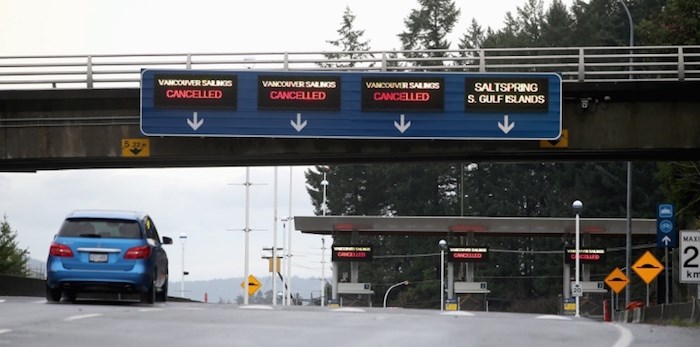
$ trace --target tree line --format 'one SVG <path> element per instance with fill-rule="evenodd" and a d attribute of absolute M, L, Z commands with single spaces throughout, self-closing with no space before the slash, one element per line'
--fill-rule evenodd
<path fill-rule="evenodd" d="M 317 214 L 322 214 L 322 179 L 327 174 L 327 215 L 416 216 L 572 217 L 571 203 L 577 199 L 584 201 L 583 217 L 625 217 L 627 201 L 627 162 L 544 162 L 508 163 L 463 161 L 459 162 L 397 163 L 318 166 L 306 172 L 307 189 Z M 545 9 L 542 0 L 526 0 L 523 6 L 505 14 L 504 27 L 500 29 L 484 28 L 473 18 L 457 43 L 459 49 L 537 47 L 626 46 L 629 42 L 629 23 L 624 6 L 617 0 L 576 0 L 570 8 L 555 0 Z M 557 237 L 477 237 L 475 243 L 501 251 L 489 255 L 489 262 L 477 264 L 475 281 L 486 281 L 504 310 L 557 313 L 557 298 L 562 292 L 562 253 L 550 252 L 574 246 L 573 234 Z M 383 293 L 392 284 L 408 279 L 412 285 L 392 293 L 394 306 L 425 308 L 439 307 L 439 259 L 436 255 L 438 239 L 446 237 L 449 244 L 464 244 L 464 240 L 454 236 L 416 237 L 381 235 L 360 237 L 359 243 L 374 245 L 375 261 L 360 264 L 360 282 L 371 282 L 376 293 Z M 678 228 L 697 228 L 700 209 L 700 162 L 635 162 L 632 166 L 632 217 L 637 218 L 655 218 L 656 203 L 671 201 L 678 205 Z M 685 45 L 700 43 L 700 2 L 693 0 L 634 0 L 624 2 L 634 20 L 635 45 Z M 404 21 L 405 29 L 397 35 L 402 50 L 408 50 L 407 57 L 416 58 L 446 57 L 444 52 L 427 50 L 443 50 L 455 48 L 447 38 L 454 30 L 462 11 L 450 0 L 417 0 L 417 7 L 409 11 Z M 354 26 L 355 17 L 350 8 L 345 8 L 337 38 L 326 42 L 342 51 L 326 55 L 326 66 L 351 67 L 353 63 L 334 63 L 336 59 L 363 58 L 371 55 L 371 40 L 364 38 L 364 31 Z M 602 280 L 614 266 L 625 263 L 625 251 L 608 253 L 606 265 L 593 265 L 591 271 L 591 280 Z M 625 240 L 592 237 L 590 246 L 624 251 Z M 633 299 L 643 299 L 646 288 L 640 280 L 633 278 L 631 287 Z M 634 237 L 633 245 L 648 249 L 655 239 Z M 348 235 L 333 235 L 334 243 L 349 244 Z M 416 64 L 441 64 L 439 60 L 422 61 L 417 59 Z M 374 295 L 374 305 L 381 305 L 382 295 Z M 642 250 L 634 250 L 633 257 L 641 255 Z M 463 281 L 464 270 L 455 275 Z M 340 271 L 350 271 L 345 263 Z"/>

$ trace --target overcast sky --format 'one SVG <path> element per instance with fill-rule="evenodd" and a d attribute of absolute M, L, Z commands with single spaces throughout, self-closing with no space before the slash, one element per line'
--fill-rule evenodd
<path fill-rule="evenodd" d="M 405 29 L 403 21 L 417 5 L 417 1 L 335 0 L 182 1 L 168 0 L 0 0 L 0 56 L 86 54 L 263 52 L 333 50 L 325 41 L 339 38 L 337 33 L 345 7 L 349 6 L 356 16 L 355 29 L 362 29 L 373 50 L 400 49 L 397 34 Z M 50 242 L 66 214 L 75 209 L 117 209 L 140 210 L 151 214 L 161 234 L 175 238 L 176 244 L 168 248 L 171 274 L 180 274 L 182 250 L 177 237 L 183 232 L 189 235 L 185 251 L 186 268 L 191 274 L 188 279 L 211 279 L 243 276 L 244 242 L 243 230 L 245 214 L 245 187 L 237 185 L 245 182 L 245 168 L 199 168 L 193 169 L 105 170 L 71 170 L 30 173 L 0 173 L 0 214 L 6 214 L 13 229 L 18 231 L 20 247 L 30 249 L 32 257 L 45 260 Z M 273 217 L 273 168 L 251 168 L 251 182 L 257 185 L 251 187 L 251 229 L 263 229 L 251 234 L 251 274 L 266 277 L 267 264 L 260 259 L 262 247 L 270 247 L 272 243 Z M 484 27 L 501 28 L 506 11 L 516 12 L 516 7 L 524 5 L 526 0 L 491 0 L 487 2 L 456 0 L 462 16 L 451 38 L 454 46 L 474 17 Z M 293 238 L 294 275 L 305 277 L 320 277 L 321 241 L 319 236 L 304 236 L 295 231 Z M 296 167 L 292 172 L 292 215 L 314 215 L 305 187 L 304 167 Z M 289 216 L 289 166 L 279 169 L 279 218 Z M 281 222 L 278 229 L 281 246 L 282 228 Z M 325 274 L 330 277 L 330 263 Z"/>

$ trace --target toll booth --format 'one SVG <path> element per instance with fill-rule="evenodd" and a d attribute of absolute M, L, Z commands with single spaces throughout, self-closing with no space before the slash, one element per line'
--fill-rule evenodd
<path fill-rule="evenodd" d="M 559 237 L 572 234 L 576 227 L 574 218 L 522 217 L 461 217 L 441 216 L 437 217 L 425 216 L 418 217 L 346 216 L 294 216 L 295 227 L 303 233 L 323 235 L 351 235 L 351 245 L 338 245 L 344 247 L 369 247 L 369 249 L 337 249 L 346 254 L 334 253 L 332 287 L 332 297 L 328 302 L 332 305 L 340 305 L 342 296 L 343 304 L 370 305 L 374 293 L 371 283 L 360 282 L 358 262 L 371 260 L 372 252 L 371 246 L 357 243 L 360 234 L 380 235 L 435 236 L 445 237 L 457 243 L 449 246 L 456 248 L 450 262 L 448 253 L 445 303 L 460 302 L 460 309 L 488 310 L 487 296 L 491 293 L 487 283 L 475 281 L 475 266 L 478 261 L 488 261 L 489 248 L 478 246 L 476 236 L 540 236 Z M 583 247 L 587 247 L 591 233 L 597 236 L 621 236 L 627 233 L 627 218 L 580 218 L 580 226 Z M 632 234 L 655 237 L 657 232 L 656 219 L 632 218 Z M 571 294 L 571 266 L 563 261 L 563 298 L 569 298 Z M 607 295 L 599 290 L 599 283 L 595 282 L 590 288 L 584 288 L 585 298 L 594 298 L 591 303 L 598 302 L 597 297 Z M 344 281 L 339 280 L 340 275 L 339 266 L 343 262 L 350 262 L 350 277 Z M 588 264 L 582 264 L 582 282 L 591 282 Z M 599 259 L 600 251 L 590 248 L 585 257 L 588 261 Z M 459 264 L 459 271 L 462 281 L 455 281 L 455 264 Z M 436 243 L 436 252 L 440 250 Z"/>

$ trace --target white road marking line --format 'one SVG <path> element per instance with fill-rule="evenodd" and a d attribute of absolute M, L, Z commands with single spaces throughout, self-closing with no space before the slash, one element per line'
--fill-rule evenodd
<path fill-rule="evenodd" d="M 246 305 L 239 307 L 240 309 L 259 310 L 270 310 L 274 309 L 270 306 L 264 305 Z"/>
<path fill-rule="evenodd" d="M 473 313 L 464 311 L 446 311 L 440 313 L 441 315 L 452 316 L 467 316 L 472 317 L 470 316 L 475 316 Z"/>
<path fill-rule="evenodd" d="M 92 313 L 94 314 L 88 314 L 72 316 L 65 318 L 64 321 L 72 321 L 91 318 L 102 316 L 102 314 Z"/>
<path fill-rule="evenodd" d="M 137 310 L 140 312 L 150 312 L 161 311 L 164 309 L 160 308 L 144 308 Z"/>
<path fill-rule="evenodd" d="M 0 303 L 3 303 L 7 300 L 4 299 L 0 299 Z"/>
<path fill-rule="evenodd" d="M 33 304 L 43 304 L 47 303 L 47 300 L 43 299 L 45 300 L 35 301 L 34 300 Z"/>
<path fill-rule="evenodd" d="M 348 307 L 350 308 L 340 308 L 334 309 L 331 311 L 336 312 L 348 312 L 361 313 L 365 313 L 366 311 L 362 309 L 358 308 L 354 308 Z"/>
<path fill-rule="evenodd" d="M 536 319 L 553 320 L 565 320 L 569 321 L 572 319 L 569 317 L 567 317 L 555 315 L 540 315 L 542 316 L 537 316 Z"/>
<path fill-rule="evenodd" d="M 8 333 L 12 331 L 11 329 L 0 329 L 0 335 L 3 334 Z"/>
<path fill-rule="evenodd" d="M 621 335 L 617 342 L 612 346 L 615 347 L 626 347 L 631 346 L 632 343 L 634 339 L 632 333 L 626 328 L 618 324 L 613 324 L 620 332 Z"/>

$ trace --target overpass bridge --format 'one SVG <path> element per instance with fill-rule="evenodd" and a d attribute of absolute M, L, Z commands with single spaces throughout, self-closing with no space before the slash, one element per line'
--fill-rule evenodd
<path fill-rule="evenodd" d="M 266 165 L 406 161 L 443 161 L 614 160 L 687 160 L 700 158 L 700 110 L 700 96 L 700 46 L 662 46 L 658 47 L 570 47 L 425 51 L 431 58 L 416 58 L 412 51 L 328 52 L 281 52 L 39 56 L 0 57 L 0 171 L 30 171 L 46 169 Z M 142 69 L 321 71 L 444 72 L 496 72 L 500 73 L 553 72 L 562 77 L 562 136 L 556 141 L 524 140 L 421 140 L 202 137 L 146 137 L 140 130 L 140 78 Z"/>

